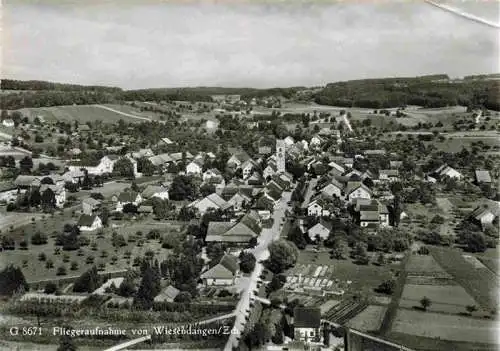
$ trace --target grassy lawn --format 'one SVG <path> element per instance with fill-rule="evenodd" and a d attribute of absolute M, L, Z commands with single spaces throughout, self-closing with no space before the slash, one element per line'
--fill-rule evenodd
<path fill-rule="evenodd" d="M 444 270 L 436 261 L 432 256 L 428 255 L 411 255 L 409 259 L 408 263 L 406 267 L 406 271 L 411 275 L 424 275 L 428 274 L 432 275 L 437 273 L 440 274 L 447 274 Z"/>
<path fill-rule="evenodd" d="M 448 340 L 464 342 L 495 343 L 496 336 L 499 326 L 498 321 L 483 319 L 471 318 L 453 315 L 448 315 L 436 313 L 400 309 L 392 326 L 392 332 L 402 333 L 411 335 Z"/>

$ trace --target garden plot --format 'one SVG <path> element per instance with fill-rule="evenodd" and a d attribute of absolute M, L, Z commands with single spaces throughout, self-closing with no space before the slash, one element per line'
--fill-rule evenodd
<path fill-rule="evenodd" d="M 500 332 L 499 322 L 494 320 L 470 318 L 460 316 L 400 309 L 398 312 L 391 331 L 417 336 L 432 338 L 438 338 L 444 340 L 467 342 L 487 343 L 496 344 L 496 337 Z"/>
<path fill-rule="evenodd" d="M 407 308 L 420 307 L 420 301 L 424 296 L 431 300 L 431 304 L 427 309 L 434 312 L 456 313 L 465 312 L 466 310 L 466 306 L 477 306 L 476 302 L 461 286 L 455 285 L 446 285 L 442 286 L 436 285 L 425 285 L 405 284 L 399 307 Z"/>
<path fill-rule="evenodd" d="M 347 326 L 353 329 L 358 330 L 363 332 L 376 331 L 379 329 L 385 314 L 387 307 L 384 306 L 370 305 L 360 313 L 350 320 L 347 324 Z"/>
<path fill-rule="evenodd" d="M 463 254 L 462 257 L 476 269 L 487 269 L 487 267 L 480 261 L 474 256 Z"/>

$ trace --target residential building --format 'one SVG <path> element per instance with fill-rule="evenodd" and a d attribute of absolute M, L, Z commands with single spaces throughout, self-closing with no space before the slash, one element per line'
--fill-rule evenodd
<path fill-rule="evenodd" d="M 261 231 L 260 217 L 256 211 L 251 211 L 245 215 L 237 222 L 210 222 L 207 229 L 206 242 L 216 242 L 225 243 L 231 246 L 246 246 L 251 239 L 259 236 Z"/>
<path fill-rule="evenodd" d="M 491 184 L 492 182 L 491 176 L 489 171 L 485 170 L 475 170 L 475 180 L 477 184 Z"/>
<path fill-rule="evenodd" d="M 345 187 L 344 184 L 337 180 L 337 179 L 333 178 L 328 184 L 321 189 L 321 194 L 328 197 L 332 197 L 343 198 L 343 191 Z"/>
<path fill-rule="evenodd" d="M 142 192 L 141 194 L 142 198 L 147 199 L 153 198 L 155 197 L 163 200 L 167 199 L 168 201 L 169 197 L 169 193 L 167 188 L 162 186 L 156 185 L 148 185 Z"/>
<path fill-rule="evenodd" d="M 319 220 L 321 221 L 319 222 L 312 227 L 307 231 L 308 235 L 311 240 L 311 241 L 315 241 L 318 236 L 321 240 L 326 240 L 329 236 L 330 233 L 332 229 L 332 224 L 329 222 L 323 220 Z"/>
<path fill-rule="evenodd" d="M 396 169 L 390 169 L 388 170 L 380 170 L 379 173 L 379 181 L 384 182 L 394 182 L 399 181 L 399 171 Z"/>
<path fill-rule="evenodd" d="M 84 214 L 91 215 L 101 206 L 101 201 L 90 197 L 82 200 L 82 211 Z"/>
<path fill-rule="evenodd" d="M 229 254 L 225 254 L 219 263 L 203 273 L 200 278 L 201 278 L 205 286 L 229 286 L 234 285 L 237 276 L 239 271 L 239 266 L 238 259 L 234 256 Z"/>
<path fill-rule="evenodd" d="M 97 165 L 86 165 L 80 164 L 76 165 L 72 165 L 68 167 L 69 171 L 72 171 L 84 169 L 90 174 L 94 175 L 98 175 L 109 174 L 113 172 L 113 167 L 116 162 L 119 158 L 119 155 L 108 155 L 102 157 Z"/>
<path fill-rule="evenodd" d="M 495 219 L 499 214 L 499 209 L 498 205 L 494 205 L 490 206 L 486 205 L 476 207 L 469 215 L 469 218 L 475 223 L 479 225 L 484 229 L 487 226 L 491 225 Z"/>
<path fill-rule="evenodd" d="M 372 193 L 372 192 L 366 185 L 361 182 L 353 181 L 349 181 L 347 184 L 345 191 L 345 200 L 351 203 L 352 203 L 354 199 L 362 198 L 367 199 L 371 199 Z"/>
<path fill-rule="evenodd" d="M 319 308 L 307 307 L 296 307 L 293 312 L 293 321 L 294 337 L 294 341 L 301 341 L 307 343 L 312 342 L 312 343 L 321 341 L 321 313 Z"/>
<path fill-rule="evenodd" d="M 210 168 L 212 169 L 207 169 L 203 174 L 203 181 L 205 181 L 205 182 L 212 178 L 222 177 L 222 173 L 216 168 Z"/>
<path fill-rule="evenodd" d="M 186 174 L 191 175 L 200 175 L 202 174 L 203 164 L 203 159 L 196 159 L 187 164 L 186 169 Z"/>
<path fill-rule="evenodd" d="M 217 209 L 226 210 L 232 207 L 230 203 L 226 202 L 219 194 L 213 193 L 202 199 L 199 199 L 191 203 L 188 207 L 193 207 L 197 209 L 201 215 L 202 215 L 210 209 Z"/>
<path fill-rule="evenodd" d="M 99 229 L 103 227 L 102 222 L 98 215 L 94 215 L 82 214 L 78 222 L 78 226 L 80 231 L 94 231 Z"/>
<path fill-rule="evenodd" d="M 171 285 L 169 285 L 164 289 L 154 298 L 154 302 L 174 302 L 174 301 L 176 297 L 180 292 L 180 290 Z"/>
<path fill-rule="evenodd" d="M 320 217 L 322 216 L 327 217 L 331 215 L 331 207 L 325 199 L 321 197 L 318 197 L 314 199 L 308 204 L 307 209 L 308 216 L 313 216 Z"/>
<path fill-rule="evenodd" d="M 125 191 L 121 193 L 120 193 L 118 197 L 117 198 L 116 211 L 122 212 L 121 211 L 123 210 L 123 206 L 127 204 L 132 204 L 138 207 L 143 200 L 141 194 L 137 192 L 133 191 Z"/>
<path fill-rule="evenodd" d="M 445 177 L 454 178 L 452 179 L 460 180 L 464 177 L 463 176 L 460 172 L 446 164 L 444 164 L 436 169 L 435 171 L 431 173 L 431 175 L 435 175 L 438 179 L 441 179 Z"/>
<path fill-rule="evenodd" d="M 11 119 L 5 119 L 2 121 L 2 125 L 9 128 L 13 128 L 15 126 L 15 122 Z"/>

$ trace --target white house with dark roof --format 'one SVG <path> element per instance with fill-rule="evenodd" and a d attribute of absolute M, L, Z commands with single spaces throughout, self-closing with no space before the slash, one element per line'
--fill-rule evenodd
<path fill-rule="evenodd" d="M 329 222 L 321 220 L 321 221 L 316 224 L 307 231 L 308 235 L 311 240 L 312 241 L 316 240 L 316 237 L 318 237 L 322 240 L 326 240 L 329 236 L 330 233 L 332 229 L 332 224 Z"/>
<path fill-rule="evenodd" d="M 210 168 L 212 169 L 208 169 L 204 172 L 202 177 L 205 182 L 212 178 L 214 178 L 222 176 L 222 173 L 216 168 Z"/>
<path fill-rule="evenodd" d="M 82 214 L 77 224 L 80 231 L 94 231 L 99 229 L 103 227 L 102 222 L 98 215 L 94 215 Z"/>
<path fill-rule="evenodd" d="M 362 198 L 365 199 L 371 199 L 372 195 L 372 191 L 364 184 L 361 182 L 353 181 L 349 181 L 347 184 L 345 191 L 345 200 L 351 203 L 356 199 Z"/>
<path fill-rule="evenodd" d="M 381 182 L 394 182 L 399 181 L 399 171 L 396 169 L 387 169 L 383 170 L 380 170 L 379 173 L 379 179 L 377 179 Z"/>
<path fill-rule="evenodd" d="M 84 214 L 91 215 L 101 206 L 101 201 L 93 198 L 89 197 L 82 200 L 82 211 Z"/>
<path fill-rule="evenodd" d="M 319 217 L 323 216 L 327 217 L 331 215 L 330 206 L 327 201 L 320 196 L 316 198 L 309 202 L 307 209 L 308 216 L 312 216 Z"/>
<path fill-rule="evenodd" d="M 296 307 L 293 312 L 293 319 L 294 341 L 301 341 L 305 343 L 312 343 L 319 342 L 322 336 L 321 333 L 321 312 L 319 308 L 311 307 Z"/>
<path fill-rule="evenodd" d="M 230 286 L 234 285 L 236 277 L 238 276 L 239 269 L 239 265 L 238 260 L 235 256 L 229 254 L 225 254 L 219 263 L 206 271 L 200 276 L 205 286 Z"/>
<path fill-rule="evenodd" d="M 126 204 L 132 204 L 138 207 L 143 200 L 143 199 L 140 193 L 133 191 L 128 190 L 130 191 L 125 191 L 119 194 L 117 198 L 116 208 L 116 212 L 117 211 L 121 212 Z"/>
<path fill-rule="evenodd" d="M 484 205 L 476 207 L 469 215 L 469 218 L 474 222 L 480 225 L 483 229 L 487 226 L 491 225 L 495 219 L 499 214 L 500 210 L 498 205 L 490 206 Z"/>
<path fill-rule="evenodd" d="M 344 184 L 333 178 L 328 184 L 321 189 L 321 194 L 328 197 L 332 197 L 343 198 L 343 192 L 345 187 Z"/>
<path fill-rule="evenodd" d="M 108 173 L 112 173 L 113 171 L 114 164 L 118 161 L 119 157 L 118 155 L 107 155 L 102 157 L 97 165 L 72 165 L 67 168 L 71 171 L 85 169 L 89 174 L 96 175 L 102 175 Z"/>
<path fill-rule="evenodd" d="M 248 178 L 252 175 L 253 171 L 257 166 L 256 162 L 252 159 L 250 158 L 245 161 L 238 167 L 242 169 L 243 180 Z"/>
<path fill-rule="evenodd" d="M 207 229 L 206 242 L 216 242 L 225 243 L 231 246 L 246 246 L 250 240 L 259 236 L 261 231 L 260 217 L 256 211 L 250 211 L 237 222 L 218 222 L 214 221 L 210 222 Z"/>

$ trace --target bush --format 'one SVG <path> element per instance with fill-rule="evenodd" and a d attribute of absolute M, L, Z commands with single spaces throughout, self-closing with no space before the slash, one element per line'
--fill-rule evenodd
<path fill-rule="evenodd" d="M 56 293 L 57 289 L 57 285 L 55 283 L 51 282 L 50 282 L 45 285 L 44 293 L 47 294 L 52 294 Z"/>
<path fill-rule="evenodd" d="M 38 231 L 32 236 L 31 241 L 31 243 L 34 245 L 40 245 L 47 244 L 48 240 L 48 238 L 46 234 L 43 234 L 39 231 Z"/>

